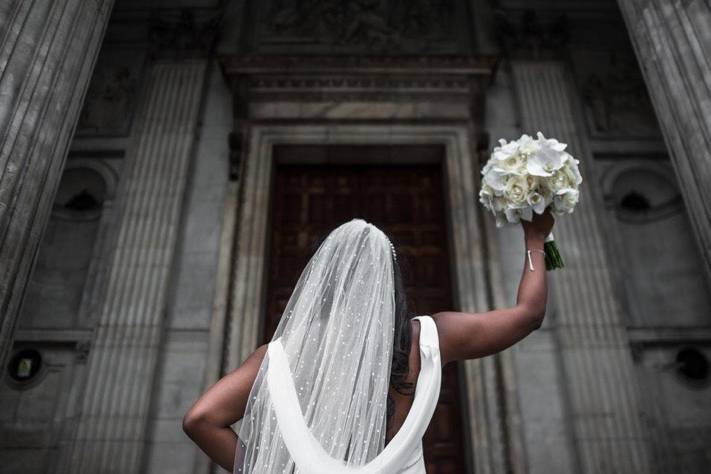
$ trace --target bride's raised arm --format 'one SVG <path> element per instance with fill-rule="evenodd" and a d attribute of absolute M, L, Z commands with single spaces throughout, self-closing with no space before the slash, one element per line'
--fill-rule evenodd
<path fill-rule="evenodd" d="M 525 250 L 531 250 L 530 257 L 534 271 L 530 271 L 528 257 L 524 251 L 523 270 L 518 290 L 516 306 L 479 313 L 469 313 L 449 311 L 440 312 L 433 315 L 439 333 L 442 364 L 452 361 L 478 358 L 499 352 L 513 345 L 541 326 L 546 311 L 547 289 L 545 260 L 542 252 L 545 238 L 550 232 L 553 225 L 553 218 L 548 209 L 542 215 L 535 214 L 531 223 L 521 220 L 524 232 Z"/>

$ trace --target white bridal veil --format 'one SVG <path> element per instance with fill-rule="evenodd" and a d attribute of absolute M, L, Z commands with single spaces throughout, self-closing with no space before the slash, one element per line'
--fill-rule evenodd
<path fill-rule="evenodd" d="M 377 456 L 384 448 L 387 402 L 392 353 L 395 310 L 392 251 L 389 239 L 376 227 L 360 219 L 355 219 L 336 228 L 324 241 L 304 269 L 286 307 L 252 387 L 240 430 L 234 472 L 240 474 L 331 472 L 364 465 Z M 298 462 L 300 454 L 296 447 L 299 443 L 319 447 L 322 470 L 299 470 L 305 462 Z"/>

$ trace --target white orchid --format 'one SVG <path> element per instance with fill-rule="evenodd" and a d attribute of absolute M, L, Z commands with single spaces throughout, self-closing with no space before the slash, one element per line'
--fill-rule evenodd
<path fill-rule="evenodd" d="M 527 164 L 527 171 L 534 176 L 541 176 L 545 177 L 553 175 L 553 172 L 563 167 L 564 163 L 568 160 L 569 154 L 564 151 L 567 145 L 559 142 L 554 139 L 546 139 L 541 132 L 538 132 L 538 142 L 539 146 L 538 151 L 530 155 Z"/>
<path fill-rule="evenodd" d="M 518 149 L 521 154 L 526 155 L 532 154 L 540 151 L 540 143 L 536 140 L 534 140 L 531 136 L 524 134 L 518 141 Z"/>
<path fill-rule="evenodd" d="M 493 191 L 503 192 L 506 186 L 507 178 L 507 173 L 499 168 L 492 168 L 485 174 L 483 179 L 484 183 L 488 185 Z"/>

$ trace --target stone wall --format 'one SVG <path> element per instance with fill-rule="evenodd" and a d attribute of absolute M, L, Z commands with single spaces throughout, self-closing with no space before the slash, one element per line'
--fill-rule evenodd
<path fill-rule="evenodd" d="M 572 266 L 551 276 L 551 305 L 543 327 L 505 353 L 464 366 L 471 464 L 476 472 L 555 473 L 582 472 L 702 472 L 711 461 L 705 449 L 711 442 L 709 378 L 697 369 L 709 361 L 709 293 L 691 220 L 645 84 L 615 2 L 537 2 L 534 16 L 517 1 L 453 1 L 431 18 L 426 13 L 439 2 L 391 2 L 386 12 L 356 1 L 350 20 L 330 15 L 323 25 L 296 2 L 229 2 L 221 12 L 217 1 L 189 1 L 183 10 L 124 0 L 114 14 L 87 95 L 20 316 L 12 353 L 39 351 L 44 367 L 29 383 L 15 383 L 5 374 L 0 396 L 5 407 L 0 418 L 0 458 L 10 471 L 27 473 L 96 471 L 198 473 L 218 472 L 181 430 L 182 415 L 207 387 L 245 358 L 257 338 L 259 316 L 240 309 L 259 308 L 259 245 L 239 248 L 240 234 L 263 236 L 264 229 L 246 229 L 243 222 L 263 224 L 266 216 L 239 216 L 240 205 L 261 210 L 269 190 L 241 173 L 244 160 L 265 158 L 272 142 L 434 140 L 449 143 L 451 170 L 470 170 L 486 153 L 480 144 L 541 130 L 566 140 L 585 163 L 583 184 L 588 190 L 579 215 L 560 223 L 560 246 Z M 211 46 L 221 13 L 219 56 L 278 53 L 285 62 L 313 52 L 336 56 L 356 53 L 362 73 L 371 56 L 391 55 L 385 68 L 424 51 L 423 64 L 437 56 L 494 53 L 502 58 L 492 82 L 484 87 L 463 77 L 386 83 L 324 74 L 289 83 L 289 74 L 270 74 L 266 80 L 232 82 Z M 476 310 L 514 304 L 523 258 L 520 229 L 498 229 L 470 218 L 478 213 L 453 185 L 452 230 L 459 235 L 458 296 L 462 308 Z M 120 241 L 164 249 L 160 272 L 131 265 L 141 245 L 121 246 Z M 132 422 L 121 425 L 129 435 L 117 436 L 105 410 L 113 407 Z M 191 116 L 164 113 L 182 100 L 190 103 Z M 410 23 L 393 27 L 380 20 L 400 15 Z M 647 467 L 641 439 L 650 442 L 652 467 Z M 149 185 L 172 179 L 175 193 Z M 117 452 L 125 453 L 125 465 L 108 466 Z M 176 93 L 181 76 L 194 86 Z M 102 372 L 118 374 L 113 382 L 98 377 Z M 540 104 L 556 109 L 558 116 L 546 115 Z M 314 3 L 328 15 L 330 2 Z M 143 293 L 136 280 L 153 285 Z M 142 320 L 142 334 L 130 332 Z M 240 185 L 252 193 L 241 197 Z"/>

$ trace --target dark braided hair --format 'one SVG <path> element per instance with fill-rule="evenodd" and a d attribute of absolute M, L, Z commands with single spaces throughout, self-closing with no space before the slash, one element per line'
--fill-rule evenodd
<path fill-rule="evenodd" d="M 405 288 L 401 268 L 398 259 L 393 258 L 395 307 L 393 349 L 390 379 L 390 384 L 397 392 L 407 395 L 411 394 L 415 384 L 406 381 L 409 370 L 409 356 L 411 344 L 411 338 L 410 321 L 412 317 L 409 313 Z M 387 403 L 387 420 L 389 421 L 394 413 L 394 401 L 388 392 Z"/>

